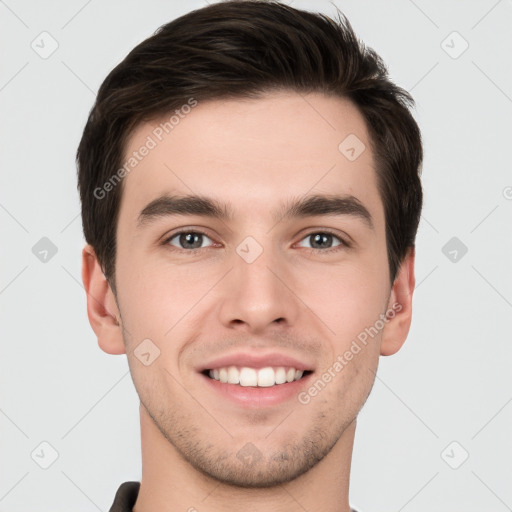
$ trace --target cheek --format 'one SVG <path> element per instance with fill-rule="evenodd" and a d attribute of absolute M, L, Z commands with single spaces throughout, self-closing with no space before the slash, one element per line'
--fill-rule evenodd
<path fill-rule="evenodd" d="M 297 274 L 297 282 L 299 286 L 297 294 L 320 318 L 330 329 L 333 337 L 341 344 L 348 343 L 367 327 L 373 325 L 383 312 L 389 292 L 388 277 L 382 266 L 387 263 L 374 260 L 369 262 L 357 261 L 342 266 L 322 267 L 317 270 L 310 268 Z"/>
<path fill-rule="evenodd" d="M 176 363 L 176 352 L 197 329 L 201 327 L 201 319 L 206 318 L 206 312 L 215 306 L 208 297 L 209 292 L 225 270 L 218 265 L 203 265 L 199 262 L 179 265 L 170 264 L 163 258 L 151 258 L 147 256 L 134 254 L 123 258 L 120 253 L 118 265 L 118 282 L 120 305 L 127 333 L 125 340 L 132 350 L 143 340 L 147 338 L 155 342 L 161 352 L 160 362 L 166 361 L 166 366 L 174 367 Z"/>
<path fill-rule="evenodd" d="M 117 282 L 121 309 L 126 328 L 133 337 L 133 342 L 147 338 L 158 340 L 162 338 L 164 333 L 173 325 L 173 314 L 183 303 L 184 299 L 181 292 L 181 283 L 174 281 L 144 257 L 133 254 L 128 256 L 120 250 L 117 265 Z"/>

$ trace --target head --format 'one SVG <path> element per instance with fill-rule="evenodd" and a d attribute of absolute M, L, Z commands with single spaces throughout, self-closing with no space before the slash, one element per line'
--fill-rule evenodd
<path fill-rule="evenodd" d="M 88 294 L 89 319 L 105 352 L 127 353 L 132 375 L 144 409 L 169 443 L 203 473 L 236 485 L 264 486 L 291 480 L 322 460 L 357 416 L 371 389 L 379 355 L 396 353 L 409 332 L 413 279 L 414 243 L 422 205 L 420 174 L 422 149 L 419 129 L 410 112 L 412 97 L 390 81 L 380 56 L 360 42 L 341 13 L 336 22 L 323 15 L 302 11 L 275 2 L 231 1 L 210 5 L 169 22 L 130 52 L 102 83 L 76 153 L 85 240 L 83 278 Z M 246 349 L 266 353 L 277 348 L 310 365 L 311 377 L 319 378 L 329 368 L 337 374 L 321 393 L 307 393 L 280 408 L 240 409 L 222 401 L 207 414 L 198 404 L 211 398 L 200 373 L 212 358 Z M 256 465 L 241 467 L 236 455 L 250 440 L 262 455 Z M 295 407 L 305 419 L 299 424 L 285 424 L 267 439 L 268 428 Z M 159 356 L 147 367 L 137 357 L 137 347 L 147 339 Z M 333 366 L 348 349 L 354 354 L 337 373 Z M 218 426 L 224 417 L 230 425 L 230 435 Z M 328 254 L 320 244 L 326 240 L 334 245 Z M 185 244 L 200 241 L 198 249 Z M 351 348 L 358 339 L 360 351 Z"/>

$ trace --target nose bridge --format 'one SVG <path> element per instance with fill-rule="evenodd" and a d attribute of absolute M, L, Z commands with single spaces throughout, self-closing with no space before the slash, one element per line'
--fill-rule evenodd
<path fill-rule="evenodd" d="M 235 259 L 235 273 L 240 281 L 251 289 L 247 291 L 257 291 L 261 288 L 261 292 L 271 292 L 276 286 L 276 275 L 269 269 L 279 267 L 274 249 L 271 246 L 270 238 L 264 246 L 253 237 L 247 237 L 244 241 L 239 244 L 236 250 L 237 256 Z"/>

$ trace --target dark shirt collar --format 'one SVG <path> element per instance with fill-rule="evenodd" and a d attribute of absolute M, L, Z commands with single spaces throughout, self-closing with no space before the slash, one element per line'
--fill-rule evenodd
<path fill-rule="evenodd" d="M 133 481 L 129 481 L 121 484 L 117 491 L 112 505 L 109 512 L 132 512 L 133 507 L 135 504 L 139 491 L 140 486 L 140 482 Z"/>

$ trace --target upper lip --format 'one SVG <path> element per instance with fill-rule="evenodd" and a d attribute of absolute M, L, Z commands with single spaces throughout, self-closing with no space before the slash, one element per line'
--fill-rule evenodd
<path fill-rule="evenodd" d="M 244 352 L 240 352 L 222 356 L 203 365 L 198 368 L 198 372 L 214 369 L 232 366 L 257 368 L 256 369 L 267 367 L 292 367 L 298 370 L 309 371 L 313 371 L 312 365 L 301 361 L 291 356 L 274 352 L 263 354 L 259 354 Z"/>

